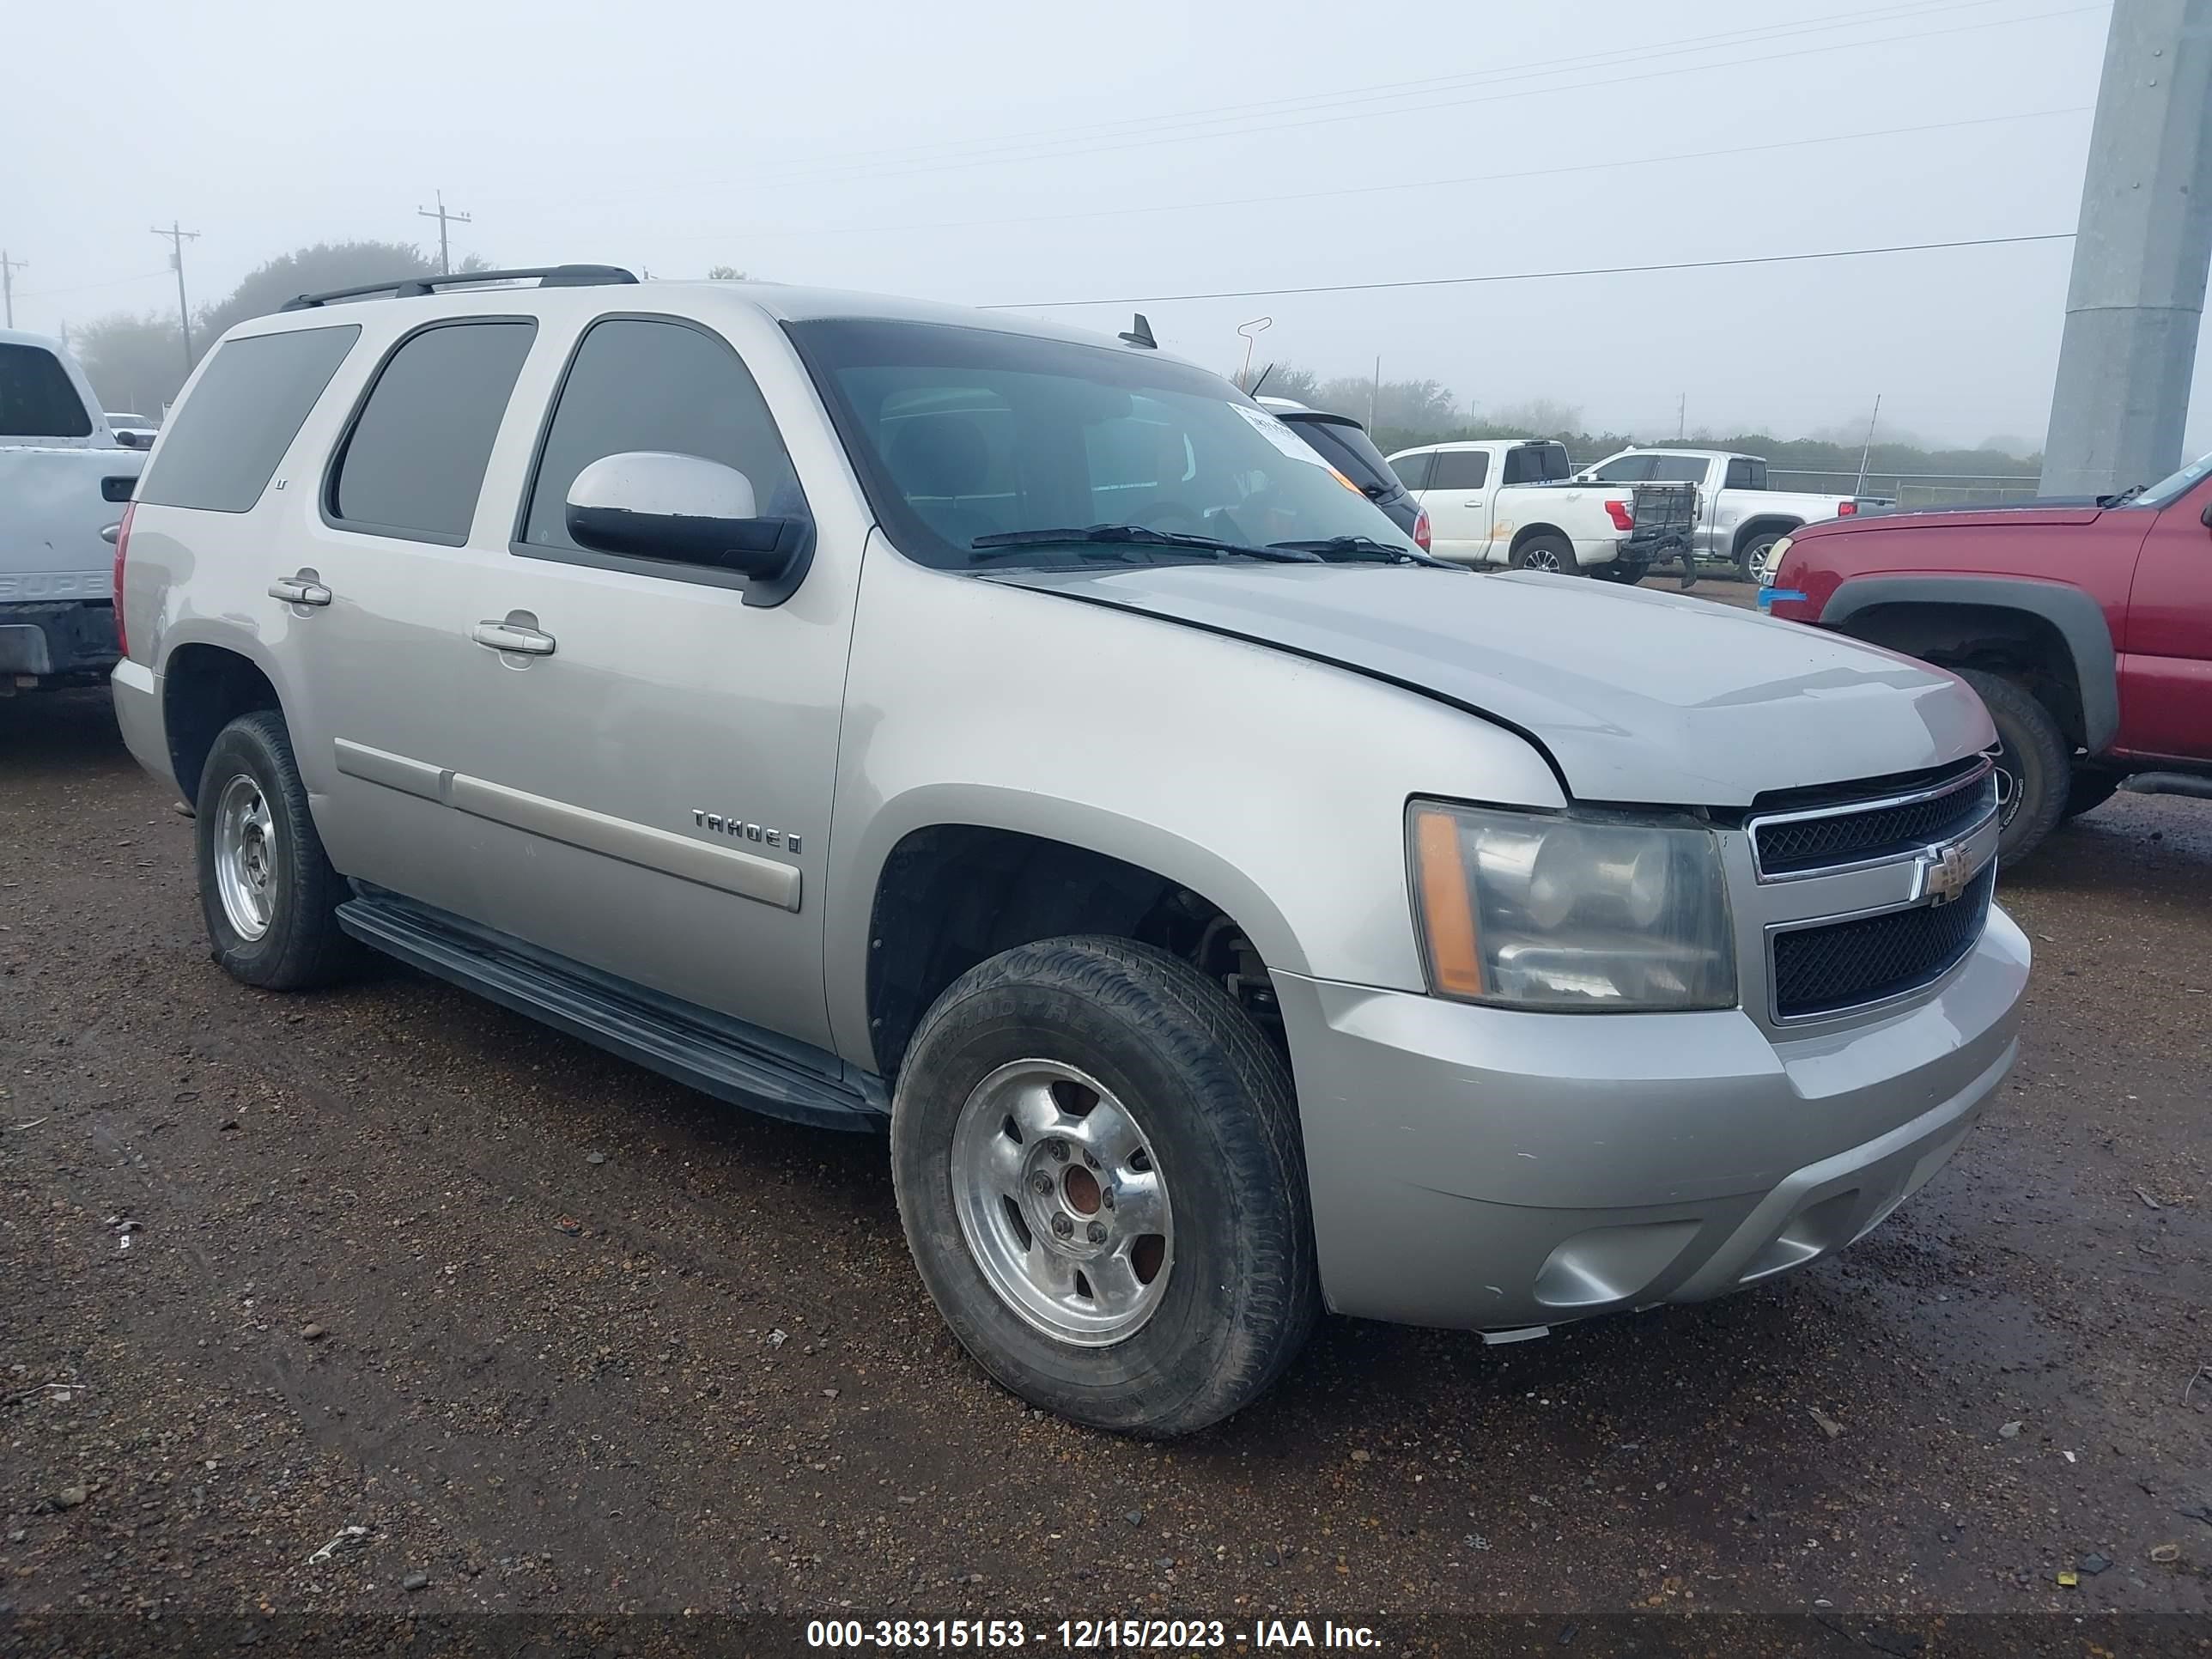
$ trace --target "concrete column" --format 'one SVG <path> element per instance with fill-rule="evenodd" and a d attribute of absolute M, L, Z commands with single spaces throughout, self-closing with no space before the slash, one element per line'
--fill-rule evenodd
<path fill-rule="evenodd" d="M 2096 495 L 2155 481 L 2179 465 L 2212 239 L 2212 0 L 2115 0 L 2093 132 L 2041 485 L 2044 495 Z"/>

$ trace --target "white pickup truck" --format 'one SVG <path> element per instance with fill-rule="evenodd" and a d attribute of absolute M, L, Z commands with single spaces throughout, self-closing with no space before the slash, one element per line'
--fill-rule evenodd
<path fill-rule="evenodd" d="M 1807 523 L 1854 514 L 1863 508 L 1893 505 L 1890 498 L 1776 490 L 1769 487 L 1766 459 L 1741 453 L 1680 448 L 1636 448 L 1618 453 L 1575 475 L 1582 482 L 1626 484 L 1652 481 L 1685 482 L 1698 487 L 1702 503 L 1693 544 L 1699 558 L 1733 565 L 1747 578 L 1755 579 L 1776 543 Z"/>
<path fill-rule="evenodd" d="M 0 694 L 100 681 L 120 656 L 112 604 L 112 547 L 103 533 L 119 520 L 147 458 L 143 450 L 123 446 L 109 426 L 85 376 L 58 341 L 20 331 L 0 331 Z"/>
<path fill-rule="evenodd" d="M 1555 441 L 1504 439 L 1443 442 L 1397 452 L 1386 459 L 1431 520 L 1433 555 L 1462 562 L 1589 574 L 1633 583 L 1655 562 L 1685 547 L 1697 512 L 1696 490 L 1677 483 L 1597 489 L 1571 478 L 1571 465 L 1565 447 Z"/>

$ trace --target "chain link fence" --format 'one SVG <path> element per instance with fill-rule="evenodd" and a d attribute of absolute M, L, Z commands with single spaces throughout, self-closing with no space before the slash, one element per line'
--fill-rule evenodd
<path fill-rule="evenodd" d="M 1860 495 L 1893 499 L 1902 507 L 2020 501 L 2035 495 L 2040 480 L 2033 474 L 1936 474 L 1868 471 L 1862 489 L 1856 472 L 1782 470 L 1770 467 L 1769 482 L 1771 489 L 1838 495 Z"/>

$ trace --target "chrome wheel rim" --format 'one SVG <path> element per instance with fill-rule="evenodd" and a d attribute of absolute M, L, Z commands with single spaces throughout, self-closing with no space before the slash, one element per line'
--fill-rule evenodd
<path fill-rule="evenodd" d="M 259 786 L 250 775 L 240 775 L 227 783 L 218 801 L 214 831 L 214 862 L 218 894 L 228 924 L 241 939 L 252 943 L 264 937 L 271 923 L 276 882 L 276 843 L 270 807 Z"/>
<path fill-rule="evenodd" d="M 1002 1066 L 979 1083 L 962 1106 L 954 1130 L 950 1172 L 956 1211 L 969 1251 L 995 1295 L 1025 1322 L 1055 1340 L 1097 1347 L 1124 1340 L 1146 1324 L 1162 1300 L 1172 1266 L 1172 1225 L 1168 1189 L 1141 1127 L 1126 1107 L 1088 1075 L 1055 1061 L 1032 1058 Z"/>
<path fill-rule="evenodd" d="M 1559 555 L 1552 549 L 1545 548 L 1531 551 L 1525 556 L 1525 568 L 1557 573 L 1563 568 Z"/>

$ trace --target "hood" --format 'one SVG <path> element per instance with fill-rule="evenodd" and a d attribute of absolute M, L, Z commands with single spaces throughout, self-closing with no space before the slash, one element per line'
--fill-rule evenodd
<path fill-rule="evenodd" d="M 1823 535 L 1857 525 L 1879 524 L 1887 529 L 1910 528 L 1923 520 L 1945 528 L 1995 526 L 2014 529 L 2037 524 L 2078 526 L 2093 522 L 2106 510 L 2095 497 L 2038 497 L 2007 503 L 1968 503 L 1898 509 L 1863 510 L 1852 517 L 1824 523 L 1816 527 Z"/>
<path fill-rule="evenodd" d="M 1985 711 L 1965 684 L 1941 670 L 1817 629 L 1692 599 L 1581 578 L 1526 573 L 1489 574 L 1402 567 L 1237 564 L 996 571 L 983 579 L 1196 627 L 1281 648 L 1413 688 L 1519 730 L 1546 750 L 1572 795 L 1582 800 L 1743 807 L 1766 792 L 1897 775 L 1972 755 L 1995 740 Z"/>

